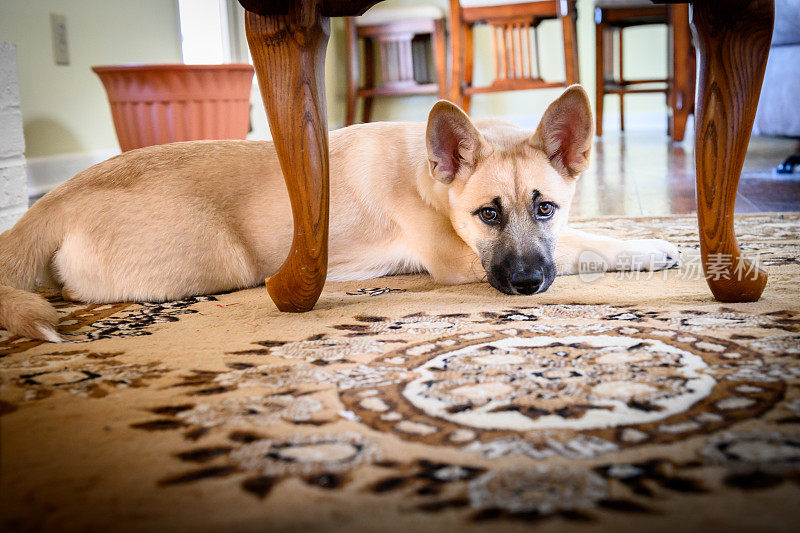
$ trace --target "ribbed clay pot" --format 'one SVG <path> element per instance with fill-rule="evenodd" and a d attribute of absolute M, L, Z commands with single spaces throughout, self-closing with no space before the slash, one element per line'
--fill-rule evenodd
<path fill-rule="evenodd" d="M 113 119 L 121 150 L 126 151 L 146 146 L 181 141 L 209 139 L 244 139 L 248 131 L 249 121 L 249 102 L 254 68 L 247 64 L 201 65 L 169 64 L 99 66 L 91 68 L 100 78 L 108 95 Z"/>

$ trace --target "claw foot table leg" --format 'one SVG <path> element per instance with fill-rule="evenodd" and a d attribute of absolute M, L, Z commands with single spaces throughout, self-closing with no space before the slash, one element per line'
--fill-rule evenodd
<path fill-rule="evenodd" d="M 745 302 L 758 300 L 766 284 L 767 274 L 742 256 L 734 231 L 734 208 L 739 180 L 758 102 L 770 45 L 774 15 L 774 0 L 693 0 L 692 25 L 698 51 L 699 75 L 696 108 L 696 153 L 698 217 L 702 260 L 707 281 L 715 298 L 722 302 Z"/>

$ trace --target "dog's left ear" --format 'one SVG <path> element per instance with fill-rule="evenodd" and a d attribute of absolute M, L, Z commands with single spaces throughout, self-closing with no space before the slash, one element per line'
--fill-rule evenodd
<path fill-rule="evenodd" d="M 448 184 L 457 179 L 467 179 L 475 170 L 480 161 L 490 155 L 493 150 L 463 111 L 457 106 L 449 101 L 441 100 L 435 104 L 430 113 L 428 119 L 426 135 L 426 142 L 429 162 L 432 176 L 439 181 Z"/>
<path fill-rule="evenodd" d="M 575 177 L 588 168 L 594 131 L 591 107 L 587 92 L 579 85 L 572 85 L 555 101 L 547 109 L 531 141 L 533 145 L 546 153 L 555 169 L 562 174 Z"/>

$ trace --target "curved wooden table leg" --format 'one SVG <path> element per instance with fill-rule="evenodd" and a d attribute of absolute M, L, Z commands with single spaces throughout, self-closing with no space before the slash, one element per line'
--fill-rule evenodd
<path fill-rule="evenodd" d="M 770 45 L 774 15 L 774 0 L 694 0 L 692 26 L 697 46 L 699 65 L 698 91 L 696 105 L 696 148 L 698 218 L 702 258 L 706 279 L 716 299 L 723 302 L 742 302 L 758 300 L 766 284 L 768 274 L 742 257 L 734 232 L 734 208 L 739 180 L 757 106 Z"/>
<path fill-rule="evenodd" d="M 329 190 L 328 141 L 324 80 L 324 59 L 330 28 L 329 19 L 323 15 L 322 0 L 292 2 L 285 15 L 263 15 L 246 11 L 246 33 L 275 145 L 292 204 L 294 227 L 294 235 L 289 255 L 279 271 L 266 281 L 268 292 L 280 311 L 302 312 L 310 310 L 318 299 L 325 281 L 327 269 Z"/>

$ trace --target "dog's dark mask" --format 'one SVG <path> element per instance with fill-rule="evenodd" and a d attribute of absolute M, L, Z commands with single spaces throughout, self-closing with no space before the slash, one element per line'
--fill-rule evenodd
<path fill-rule="evenodd" d="M 518 295 L 530 295 L 546 291 L 553 282 L 556 275 L 556 268 L 552 250 L 550 245 L 533 247 L 528 250 L 521 252 L 510 250 L 501 243 L 495 243 L 492 251 L 488 254 L 480 254 L 484 257 L 491 256 L 483 261 L 489 283 L 503 293 Z"/>

